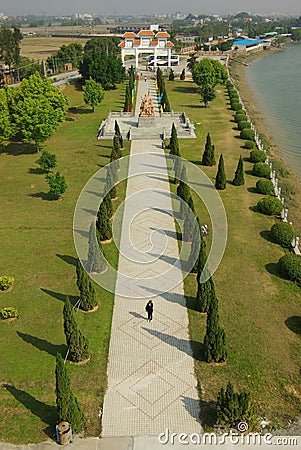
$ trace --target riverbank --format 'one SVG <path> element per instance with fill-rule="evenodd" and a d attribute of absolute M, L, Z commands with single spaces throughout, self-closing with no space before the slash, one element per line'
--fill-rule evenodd
<path fill-rule="evenodd" d="M 289 209 L 289 221 L 293 222 L 294 228 L 299 235 L 301 228 L 299 224 L 301 219 L 301 183 L 300 176 L 292 169 L 281 155 L 274 141 L 272 132 L 266 120 L 265 115 L 261 112 L 260 108 L 255 99 L 254 93 L 248 83 L 246 73 L 247 67 L 236 62 L 232 61 L 229 67 L 231 77 L 235 85 L 238 89 L 250 116 L 268 151 L 269 157 L 273 162 L 273 165 L 276 170 L 277 175 L 287 205 Z M 247 55 L 235 57 L 244 63 L 250 64 L 256 59 L 269 56 L 276 52 L 283 51 L 286 47 L 272 49 L 266 50 Z"/>

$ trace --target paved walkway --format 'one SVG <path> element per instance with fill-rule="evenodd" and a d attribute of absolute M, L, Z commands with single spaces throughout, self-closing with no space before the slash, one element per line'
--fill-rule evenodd
<path fill-rule="evenodd" d="M 117 275 L 115 301 L 109 354 L 108 373 L 108 389 L 105 396 L 102 423 L 103 428 L 102 436 L 141 436 L 150 435 L 157 436 L 168 428 L 172 432 L 201 433 L 201 426 L 198 421 L 199 413 L 199 404 L 194 373 L 194 365 L 188 333 L 188 320 L 183 289 L 183 282 L 181 268 L 176 262 L 178 258 L 178 246 L 174 222 L 166 163 L 160 140 L 132 141 L 131 155 L 141 155 L 130 159 L 127 198 L 125 205 L 120 246 L 119 271 L 131 277 L 131 282 L 124 282 L 124 277 Z M 139 83 L 138 100 L 149 90 L 157 109 L 153 80 Z M 146 319 L 145 305 L 149 297 L 153 297 L 154 307 L 154 319 L 150 324 Z"/>

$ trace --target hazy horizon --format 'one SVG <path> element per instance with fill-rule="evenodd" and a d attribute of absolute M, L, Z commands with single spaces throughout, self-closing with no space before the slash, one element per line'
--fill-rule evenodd
<path fill-rule="evenodd" d="M 51 2 L 43 0 L 27 0 L 25 4 L 20 5 L 20 0 L 3 0 L 0 7 L 0 11 L 10 16 L 27 15 L 48 15 L 55 16 L 79 13 L 91 13 L 107 15 L 138 15 L 169 14 L 178 11 L 186 14 L 190 13 L 195 14 L 231 14 L 243 11 L 251 13 L 266 14 L 301 15 L 301 8 L 299 0 L 288 0 L 285 2 L 278 0 L 267 0 L 264 2 L 256 0 L 252 2 L 244 0 L 231 0 L 226 3 L 219 0 L 212 0 L 209 5 L 208 1 L 187 0 L 184 4 L 182 0 L 165 0 L 165 2 L 158 0 L 147 2 L 128 0 L 126 2 L 119 0 L 112 0 L 108 3 L 101 2 L 94 0 L 87 0 L 83 2 L 79 0 L 74 0 L 70 2 L 66 0 L 52 0 Z"/>

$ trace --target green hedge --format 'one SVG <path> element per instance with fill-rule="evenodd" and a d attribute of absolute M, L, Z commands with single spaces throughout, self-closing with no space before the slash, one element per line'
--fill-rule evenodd
<path fill-rule="evenodd" d="M 237 111 L 242 110 L 242 106 L 240 102 L 231 102 L 231 106 L 232 110 Z"/>
<path fill-rule="evenodd" d="M 256 186 L 257 191 L 261 194 L 268 195 L 270 195 L 274 193 L 274 186 L 271 180 L 265 179 L 261 179 L 257 181 Z"/>
<path fill-rule="evenodd" d="M 236 112 L 234 118 L 237 123 L 244 121 L 248 121 L 247 117 L 243 112 L 241 109 L 240 111 Z"/>
<path fill-rule="evenodd" d="M 1 276 L 0 279 L 0 290 L 5 291 L 3 290 L 7 290 L 14 282 L 14 278 L 13 277 L 5 276 Z"/>
<path fill-rule="evenodd" d="M 247 140 L 244 145 L 245 148 L 250 150 L 253 149 L 254 149 L 255 145 L 256 145 L 254 141 L 248 140 Z"/>
<path fill-rule="evenodd" d="M 251 127 L 251 123 L 246 120 L 242 120 L 244 121 L 239 121 L 237 122 L 238 128 L 241 131 L 245 129 L 250 129 Z"/>
<path fill-rule="evenodd" d="M 300 255 L 292 254 L 287 254 L 280 258 L 279 262 L 278 263 L 281 274 L 286 278 L 292 281 L 299 283 L 301 282 L 301 257 Z"/>
<path fill-rule="evenodd" d="M 255 134 L 254 130 L 250 129 L 242 129 L 240 133 L 240 138 L 246 140 L 255 140 Z"/>
<path fill-rule="evenodd" d="M 283 247 L 290 247 L 292 246 L 292 242 L 295 236 L 295 232 L 293 227 L 290 223 L 286 222 L 276 222 L 271 228 L 271 234 L 274 241 L 276 243 L 282 246 Z"/>
<path fill-rule="evenodd" d="M 281 202 L 278 198 L 274 197 L 268 197 L 260 200 L 257 205 L 259 211 L 264 214 L 269 215 L 280 215 L 283 209 L 283 206 Z"/>
<path fill-rule="evenodd" d="M 270 167 L 269 165 L 263 162 L 256 162 L 258 163 L 254 164 L 252 171 L 255 176 L 266 178 L 270 178 L 270 171 L 271 173 Z"/>
<path fill-rule="evenodd" d="M 250 152 L 250 160 L 252 163 L 265 162 L 266 158 L 266 154 L 262 151 L 257 149 L 255 149 Z"/>

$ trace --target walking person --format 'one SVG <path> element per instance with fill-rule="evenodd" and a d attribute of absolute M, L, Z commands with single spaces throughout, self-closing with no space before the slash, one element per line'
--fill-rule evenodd
<path fill-rule="evenodd" d="M 150 322 L 152 320 L 153 310 L 153 304 L 152 300 L 149 300 L 147 304 L 146 305 L 145 310 L 147 311 L 148 315 L 148 321 Z"/>

